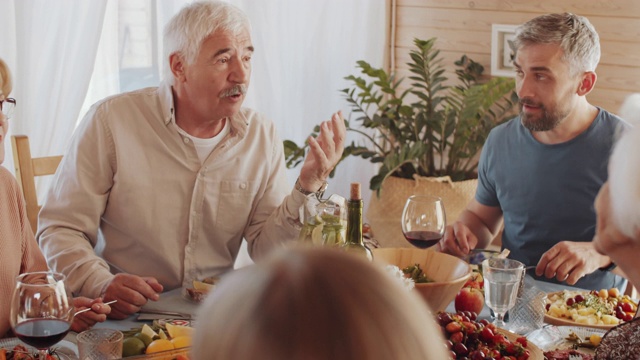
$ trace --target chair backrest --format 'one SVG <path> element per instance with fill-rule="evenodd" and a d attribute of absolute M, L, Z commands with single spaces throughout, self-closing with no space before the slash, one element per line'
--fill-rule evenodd
<path fill-rule="evenodd" d="M 26 202 L 27 215 L 34 234 L 37 230 L 38 214 L 41 206 L 38 203 L 35 181 L 35 176 L 53 175 L 62 159 L 62 155 L 44 157 L 32 158 L 30 149 L 29 140 L 26 135 L 13 135 L 11 139 L 16 177 L 21 189 Z"/>

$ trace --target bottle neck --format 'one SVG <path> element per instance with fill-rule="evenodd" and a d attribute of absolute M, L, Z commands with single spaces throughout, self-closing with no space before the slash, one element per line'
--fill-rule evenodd
<path fill-rule="evenodd" d="M 363 200 L 348 200 L 347 203 L 348 210 L 347 214 L 346 243 L 364 245 L 363 238 L 363 223 L 362 219 L 363 205 Z"/>

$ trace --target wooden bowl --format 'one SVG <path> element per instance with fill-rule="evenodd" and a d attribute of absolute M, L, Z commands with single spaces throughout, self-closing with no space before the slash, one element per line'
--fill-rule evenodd
<path fill-rule="evenodd" d="M 422 296 L 433 312 L 444 310 L 454 299 L 456 295 L 470 277 L 471 273 L 471 269 L 468 263 L 463 260 L 453 256 L 431 250 L 412 248 L 378 248 L 373 250 L 374 261 L 378 261 L 397 266 L 401 269 L 408 266 L 419 264 L 428 278 L 435 282 L 415 284 L 415 290 Z"/>

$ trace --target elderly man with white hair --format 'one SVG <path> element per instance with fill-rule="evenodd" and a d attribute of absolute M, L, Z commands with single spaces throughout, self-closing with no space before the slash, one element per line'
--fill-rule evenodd
<path fill-rule="evenodd" d="M 342 155 L 346 129 L 340 112 L 321 123 L 319 137 L 308 139 L 310 147 L 295 186 L 287 183 L 283 146 L 272 120 L 242 105 L 249 87 L 254 49 L 248 16 L 236 7 L 222 1 L 198 1 L 185 6 L 168 24 L 165 30 L 165 78 L 161 85 L 114 96 L 99 102 L 91 108 L 76 131 L 40 213 L 38 237 L 50 267 L 67 275 L 68 284 L 74 293 L 118 301 L 110 317 L 123 318 L 137 311 L 150 300 L 158 300 L 160 292 L 190 286 L 193 280 L 222 275 L 232 269 L 243 239 L 247 241 L 249 253 L 255 261 L 283 243 L 297 239 L 300 227 L 299 210 L 306 196 L 324 190 L 328 176 Z"/>

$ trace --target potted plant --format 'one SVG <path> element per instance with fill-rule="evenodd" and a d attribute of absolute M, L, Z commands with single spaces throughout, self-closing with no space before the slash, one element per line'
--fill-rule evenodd
<path fill-rule="evenodd" d="M 361 134 L 362 140 L 346 145 L 343 157 L 357 156 L 380 165 L 378 173 L 372 177 L 369 186 L 379 195 L 372 197 L 367 216 L 375 233 L 380 234 L 372 218 L 372 206 L 381 204 L 380 215 L 400 227 L 399 218 L 405 200 L 411 193 L 424 192 L 442 196 L 443 190 L 429 190 L 427 184 L 436 179 L 454 182 L 477 178 L 478 155 L 490 130 L 508 119 L 517 101 L 513 79 L 500 77 L 483 78 L 484 67 L 465 55 L 455 62 L 458 83 L 450 86 L 443 68 L 439 50 L 435 48 L 436 38 L 427 40 L 414 39 L 415 48 L 410 52 L 411 60 L 408 64 L 412 81 L 409 87 L 401 88 L 403 79 L 397 79 L 395 74 L 371 67 L 366 61 L 358 61 L 357 66 L 364 77 L 353 75 L 345 77 L 353 83 L 352 87 L 341 90 L 352 107 L 352 115 L 356 116 L 355 121 L 347 121 L 347 130 Z M 287 167 L 294 167 L 303 159 L 307 145 L 300 147 L 292 141 L 284 140 Z M 450 201 L 444 198 L 448 217 L 457 217 L 457 213 L 452 214 Z M 475 191 L 475 180 L 472 180 L 471 193 Z M 396 195 L 399 186 L 407 188 Z M 399 198 L 386 201 L 384 197 Z M 463 206 L 470 199 L 466 196 Z"/>

